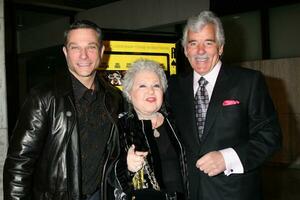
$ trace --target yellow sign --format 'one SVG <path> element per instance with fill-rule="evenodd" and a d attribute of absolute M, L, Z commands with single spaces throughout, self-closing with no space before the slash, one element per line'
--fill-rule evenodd
<path fill-rule="evenodd" d="M 175 46 L 175 43 L 166 43 L 150 42 L 128 41 L 104 41 L 105 48 L 104 57 L 102 61 L 102 65 L 100 66 L 100 70 L 118 70 L 125 71 L 129 68 L 131 63 L 139 59 L 143 58 L 153 60 L 159 62 L 166 72 L 167 70 L 169 74 L 176 74 Z"/>

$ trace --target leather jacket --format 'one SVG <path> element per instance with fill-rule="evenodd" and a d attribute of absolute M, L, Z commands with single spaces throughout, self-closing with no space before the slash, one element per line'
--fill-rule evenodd
<path fill-rule="evenodd" d="M 69 74 L 62 77 L 55 77 L 53 80 L 32 89 L 23 106 L 11 138 L 7 156 L 4 168 L 4 200 L 49 200 L 77 200 L 81 199 L 81 177 L 79 139 L 76 116 L 75 103 L 70 75 Z M 99 186 L 101 196 L 101 200 L 107 200 L 107 171 L 119 153 L 118 134 L 116 122 L 117 116 L 122 106 L 122 98 L 118 90 L 102 79 L 98 77 L 100 90 L 104 92 L 105 109 L 110 117 L 111 125 L 110 134 L 105 152 L 104 166 L 102 173 L 102 180 Z"/>
<path fill-rule="evenodd" d="M 147 129 L 152 129 L 151 122 L 148 126 L 139 120 L 135 112 L 126 112 L 119 115 L 120 147 L 121 151 L 119 159 L 116 163 L 114 167 L 115 185 L 115 190 L 114 192 L 116 200 L 126 200 L 131 199 L 131 192 L 133 188 L 131 181 L 132 177 L 132 173 L 128 171 L 127 166 L 127 151 L 130 146 L 134 143 L 136 148 L 143 149 L 140 151 L 149 151 L 145 149 L 151 149 L 148 142 L 144 142 L 146 140 L 141 138 L 147 138 Z M 176 130 L 174 124 L 165 112 L 161 111 L 164 116 L 166 125 L 171 133 L 169 134 L 171 142 L 179 156 L 179 159 L 184 192 L 185 199 L 188 199 L 189 194 L 188 189 L 189 188 L 187 180 L 187 168 L 186 163 L 185 152 L 182 145 Z M 147 155 L 149 162 L 152 158 L 149 159 L 150 154 Z M 157 181 L 162 183 L 162 180 Z M 148 138 L 147 141 L 151 141 Z"/>

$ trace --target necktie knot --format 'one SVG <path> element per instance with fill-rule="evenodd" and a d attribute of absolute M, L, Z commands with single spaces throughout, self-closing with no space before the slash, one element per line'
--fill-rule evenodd
<path fill-rule="evenodd" d="M 208 81 L 203 77 L 201 77 L 198 82 L 200 87 L 205 87 L 208 83 Z"/>

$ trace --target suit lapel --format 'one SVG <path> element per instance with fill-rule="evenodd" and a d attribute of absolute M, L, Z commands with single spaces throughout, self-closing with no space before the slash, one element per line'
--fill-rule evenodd
<path fill-rule="evenodd" d="M 215 84 L 212 95 L 207 112 L 204 130 L 203 138 L 203 142 L 207 137 L 211 128 L 215 121 L 217 115 L 222 107 L 222 101 L 225 97 L 230 88 L 230 82 L 229 76 L 224 67 L 221 67 L 220 71 Z"/>

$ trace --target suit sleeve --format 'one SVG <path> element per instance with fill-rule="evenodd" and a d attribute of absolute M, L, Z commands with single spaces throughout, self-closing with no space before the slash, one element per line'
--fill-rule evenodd
<path fill-rule="evenodd" d="M 43 142 L 45 136 L 47 132 L 46 129 L 47 124 L 46 121 L 46 114 L 44 105 L 38 96 L 35 92 L 31 92 L 31 95 L 26 100 L 23 106 L 9 143 L 8 153 L 5 161 L 3 177 L 4 197 L 5 200 L 11 200 L 16 199 L 20 200 L 25 199 L 31 199 L 32 189 L 32 179 L 35 168 L 35 164 L 42 150 Z"/>
<path fill-rule="evenodd" d="M 244 143 L 240 144 L 234 148 L 238 155 L 243 165 L 245 172 L 249 171 L 258 167 L 262 165 L 264 161 L 271 157 L 272 154 L 281 147 L 281 143 L 282 139 L 281 130 L 278 119 L 276 111 L 270 96 L 263 76 L 261 73 L 257 73 L 257 74 L 253 80 L 252 83 L 247 110 L 248 110 L 248 140 Z"/>

